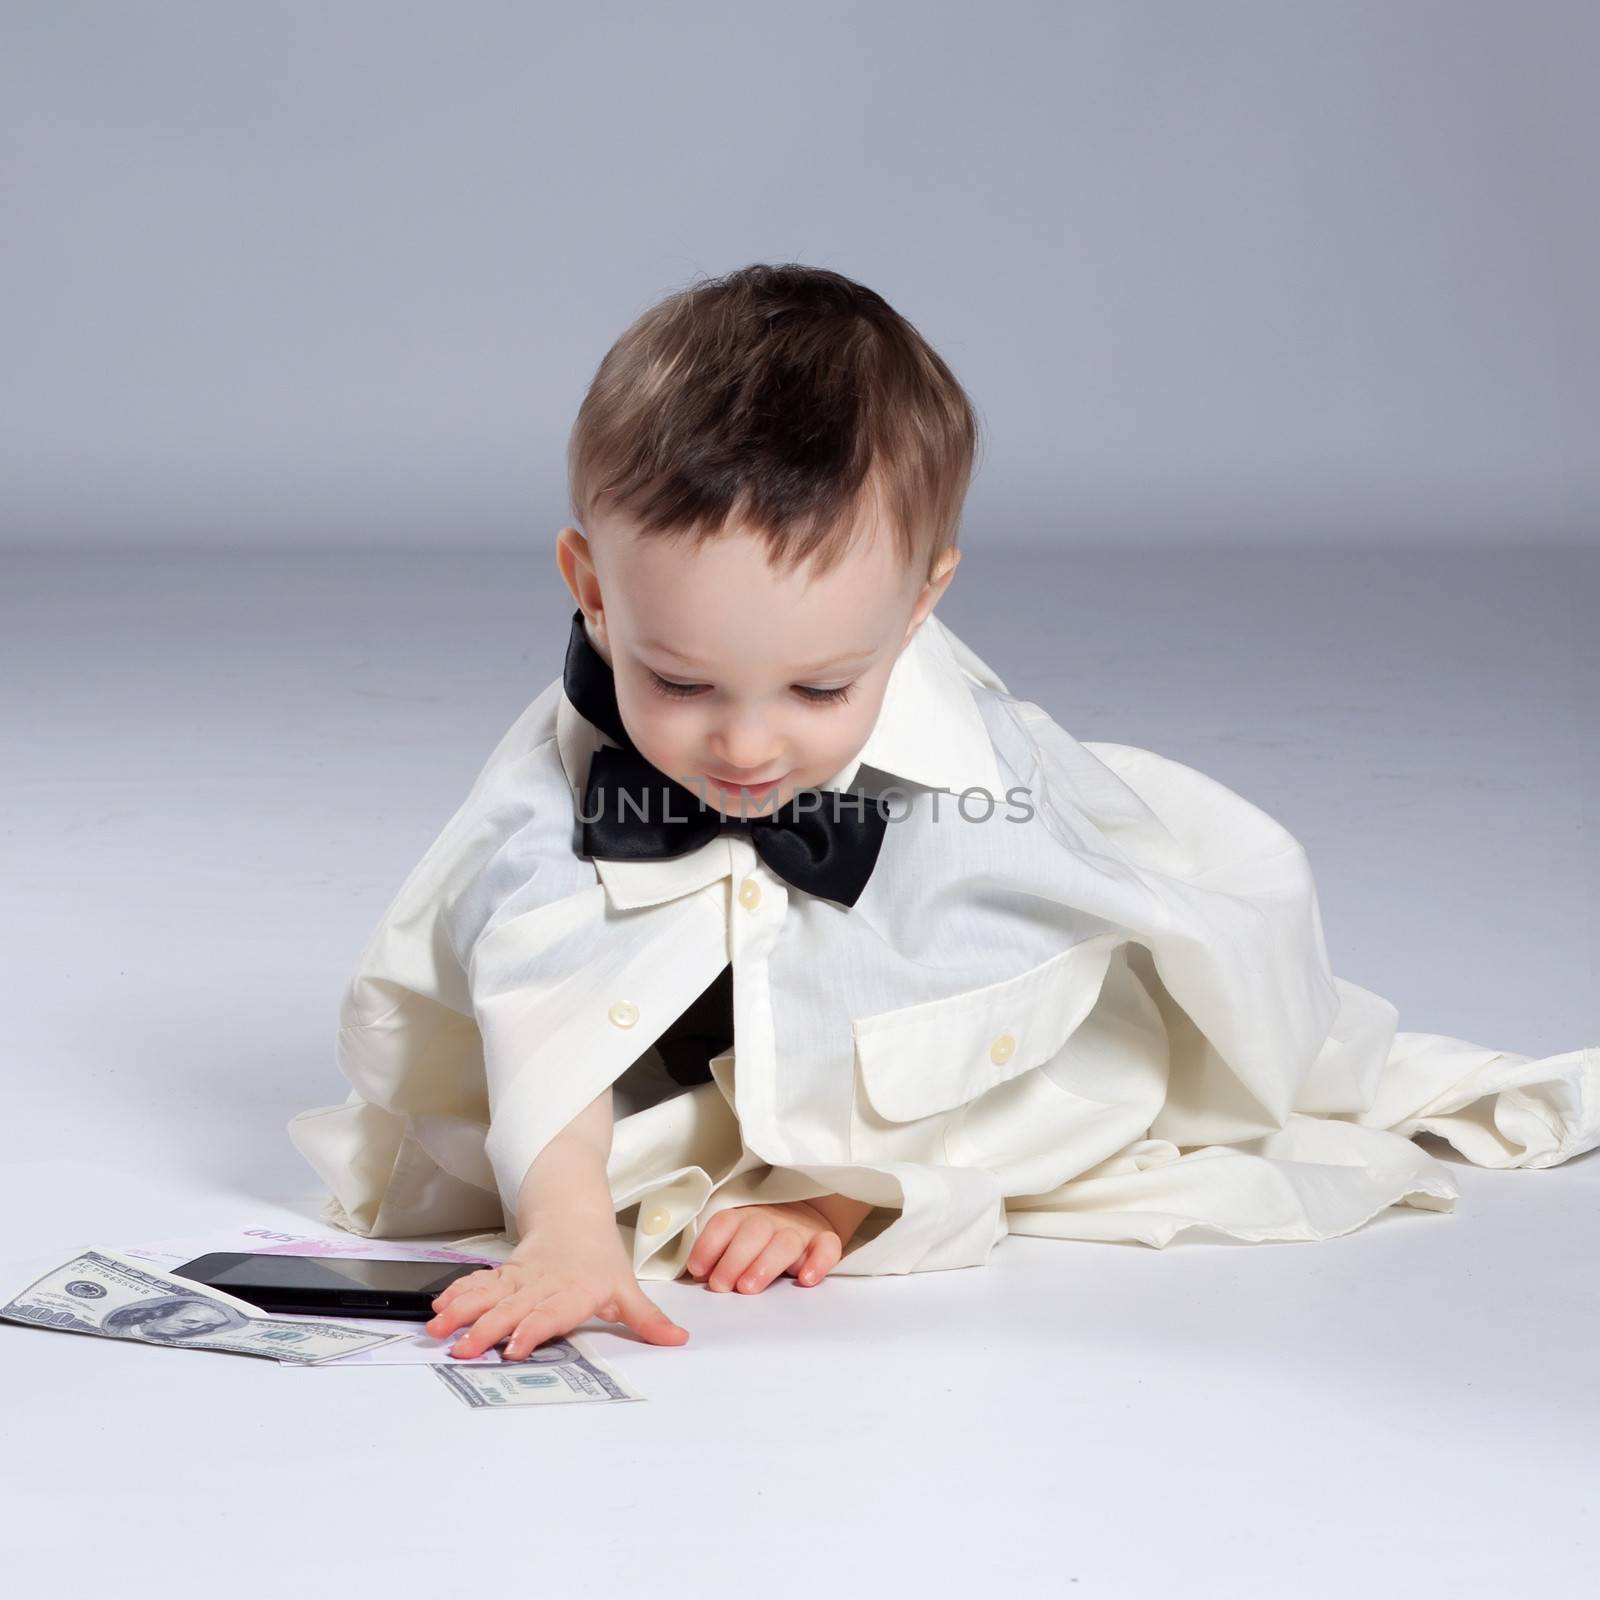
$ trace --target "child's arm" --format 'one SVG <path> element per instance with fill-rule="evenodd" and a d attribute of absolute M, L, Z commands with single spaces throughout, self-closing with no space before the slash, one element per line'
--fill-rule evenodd
<path fill-rule="evenodd" d="M 624 1323 L 651 1343 L 681 1344 L 689 1334 L 642 1293 L 617 1226 L 607 1171 L 613 1128 L 612 1091 L 610 1085 L 542 1149 L 524 1177 L 517 1200 L 518 1242 L 504 1265 L 468 1274 L 452 1283 L 433 1302 L 436 1314 L 425 1328 L 440 1339 L 471 1322 L 469 1330 L 450 1348 L 452 1357 L 471 1358 L 510 1336 L 502 1355 L 517 1360 L 545 1341 L 568 1332 L 592 1316 Z"/>
<path fill-rule="evenodd" d="M 602 1221 L 607 1230 L 615 1230 L 615 1212 L 607 1172 L 614 1127 L 612 1087 L 608 1084 L 601 1094 L 545 1146 L 526 1172 L 517 1200 L 518 1243 L 510 1259 L 518 1259 L 540 1228 L 554 1221 L 581 1225 L 589 1221 Z"/>

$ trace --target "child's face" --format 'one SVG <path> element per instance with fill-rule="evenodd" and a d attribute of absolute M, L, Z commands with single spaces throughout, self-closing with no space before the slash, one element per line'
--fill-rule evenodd
<path fill-rule="evenodd" d="M 824 784 L 849 764 L 871 735 L 895 659 L 949 583 L 960 555 L 950 551 L 928 584 L 904 565 L 895 540 L 873 529 L 824 577 L 814 579 L 805 568 L 782 577 L 770 567 L 760 538 L 733 532 L 695 547 L 673 539 L 638 539 L 623 523 L 591 518 L 591 539 L 569 526 L 558 535 L 557 562 L 587 620 L 591 642 L 613 669 L 619 709 L 627 731 L 646 760 L 725 814 L 755 816 L 779 810 L 799 790 Z M 775 779 L 776 787 L 745 790 Z"/>

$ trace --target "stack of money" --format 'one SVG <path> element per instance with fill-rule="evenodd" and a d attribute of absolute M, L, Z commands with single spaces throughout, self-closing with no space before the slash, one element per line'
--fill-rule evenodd
<path fill-rule="evenodd" d="M 106 1249 L 87 1249 L 6 1299 L 0 1317 L 29 1326 L 172 1347 L 262 1357 L 297 1366 L 321 1365 L 411 1339 L 409 1331 L 381 1332 L 324 1318 L 271 1315 L 227 1293 Z M 491 1366 L 433 1365 L 432 1369 L 458 1399 L 474 1409 L 487 1410 L 579 1401 L 624 1401 L 644 1398 L 608 1365 L 569 1337 L 544 1343 L 522 1361 Z"/>

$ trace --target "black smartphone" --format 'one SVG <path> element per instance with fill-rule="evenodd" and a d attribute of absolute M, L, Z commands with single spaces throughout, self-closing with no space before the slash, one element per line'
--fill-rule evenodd
<path fill-rule="evenodd" d="M 349 1313 L 367 1317 L 426 1322 L 434 1315 L 432 1299 L 458 1277 L 499 1263 L 460 1263 L 248 1253 L 209 1253 L 172 1270 L 176 1275 L 223 1290 L 265 1311 L 322 1315 Z"/>

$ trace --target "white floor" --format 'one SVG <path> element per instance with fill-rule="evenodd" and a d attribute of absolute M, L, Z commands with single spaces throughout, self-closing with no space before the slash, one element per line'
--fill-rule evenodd
<path fill-rule="evenodd" d="M 1393 1209 L 1359 1232 L 1321 1244 L 1243 1245 L 1193 1232 L 1164 1249 L 1009 1238 L 982 1269 L 718 1296 L 692 1283 L 649 1286 L 693 1339 L 666 1349 L 600 1330 L 595 1343 L 649 1395 L 646 1403 L 520 1412 L 490 1423 L 418 1369 L 311 1370 L 0 1326 L 5 1390 L 0 1565 L 14 1593 L 62 1595 L 429 1593 L 862 1594 L 1347 1595 L 1593 1592 L 1600 1469 L 1600 1154 L 1542 1172 L 1480 1172 L 1431 1141 L 1463 1189 L 1454 1215 Z M 513 718 L 560 670 L 570 607 L 545 540 L 528 553 L 197 555 L 172 551 L 0 556 L 5 1013 L 0 1285 L 8 1294 L 74 1252 L 244 1223 L 312 1223 L 319 1192 L 283 1131 L 295 1110 L 343 1098 L 331 1051 L 339 991 L 366 934 Z M 1402 1025 L 1537 1055 L 1600 1042 L 1598 552 L 1406 554 L 1312 550 L 989 556 L 971 533 L 966 563 L 939 614 L 1009 682 L 1081 737 L 1144 745 L 1202 768 L 1272 812 L 1309 847 L 1335 971 L 1396 1001 Z"/>

